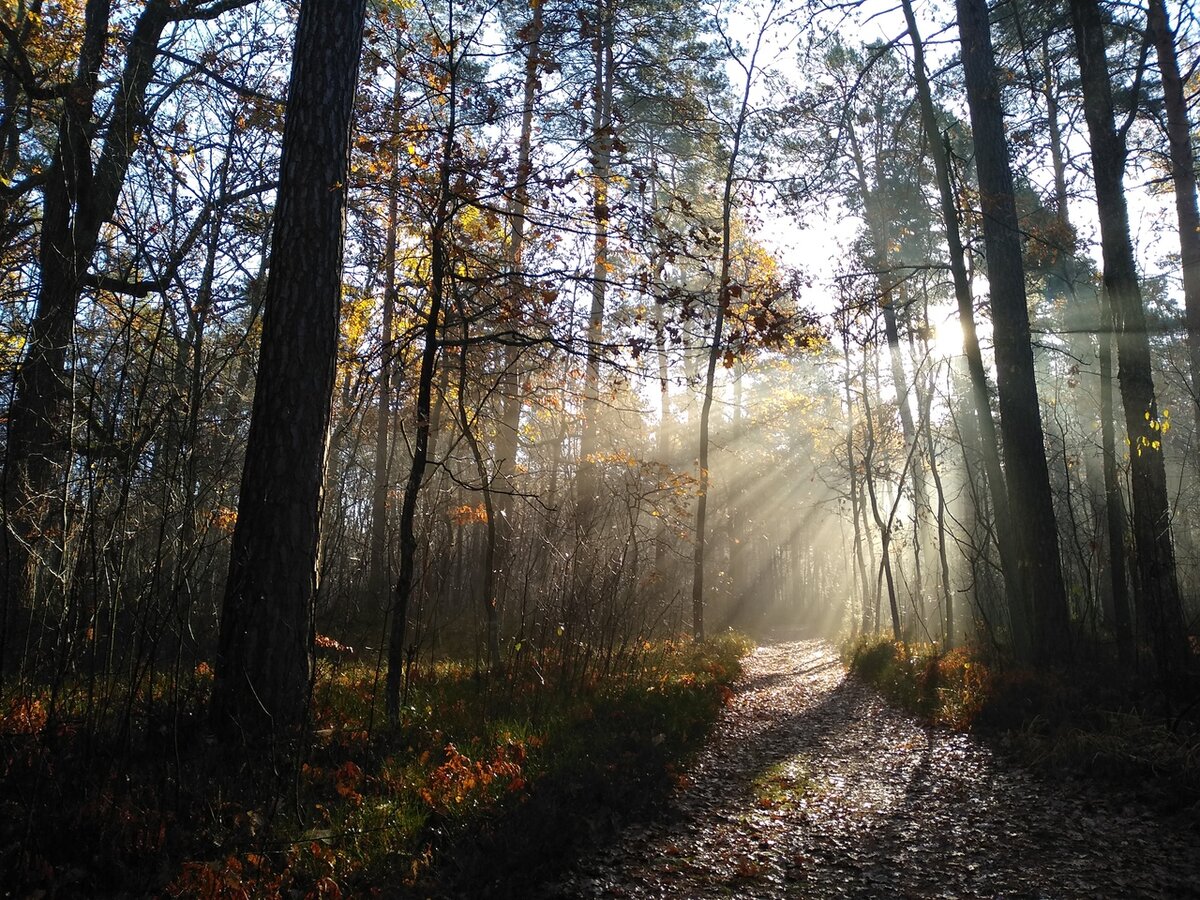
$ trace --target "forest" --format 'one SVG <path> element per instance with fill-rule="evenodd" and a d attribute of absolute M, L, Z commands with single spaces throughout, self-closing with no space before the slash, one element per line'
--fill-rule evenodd
<path fill-rule="evenodd" d="M 1200 134 L 1200 19 L 1190 2 L 1079 0 L 0 0 L 0 894 L 25 897 L 1187 896 L 1200 882 L 1200 231 L 1195 143 Z"/>

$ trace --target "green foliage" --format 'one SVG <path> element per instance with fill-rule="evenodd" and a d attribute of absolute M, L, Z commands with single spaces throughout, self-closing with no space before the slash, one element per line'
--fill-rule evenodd
<path fill-rule="evenodd" d="M 700 743 L 730 691 L 750 642 L 731 634 L 699 645 L 686 641 L 643 641 L 582 685 L 548 656 L 516 662 L 505 676 L 485 681 L 468 665 L 444 662 L 415 675 L 399 725 L 383 727 L 372 664 L 320 662 L 311 707 L 311 733 L 301 761 L 273 772 L 242 770 L 238 748 L 217 747 L 199 726 L 167 736 L 149 728 L 130 744 L 88 748 L 78 722 L 48 721 L 43 701 L 15 700 L 0 706 L 0 790 L 6 814 L 0 868 L 19 873 L 14 884 L 29 891 L 103 893 L 118 889 L 185 897 L 335 897 L 365 893 L 385 883 L 392 894 L 472 893 L 501 867 L 533 883 L 555 859 L 622 819 L 642 814 L 680 778 L 680 765 Z M 202 664 L 181 713 L 182 721 L 201 722 L 211 672 Z"/>

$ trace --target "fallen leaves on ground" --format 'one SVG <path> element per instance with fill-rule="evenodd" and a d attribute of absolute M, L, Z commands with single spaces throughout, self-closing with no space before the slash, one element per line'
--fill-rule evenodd
<path fill-rule="evenodd" d="M 639 826 L 576 865 L 570 874 L 543 892 L 542 897 L 807 897 L 942 897 L 951 898 L 1200 897 L 1200 835 L 1157 818 L 1150 810 L 1109 800 L 1087 784 L 1050 783 L 1000 757 L 970 735 L 930 727 L 885 704 L 874 690 L 846 674 L 829 644 L 808 639 L 763 646 L 746 658 L 743 674 L 709 744 L 678 784 L 669 809 L 652 827 Z"/>

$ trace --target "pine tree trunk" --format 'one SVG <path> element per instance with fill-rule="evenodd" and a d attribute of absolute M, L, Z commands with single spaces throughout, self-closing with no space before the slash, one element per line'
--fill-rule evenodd
<path fill-rule="evenodd" d="M 527 43 L 516 183 L 507 211 L 510 224 L 510 232 L 505 251 L 507 272 L 513 315 L 523 302 L 527 286 L 522 269 L 530 179 L 532 172 L 532 152 L 533 118 L 541 68 L 540 50 L 543 27 L 543 0 L 533 0 L 531 21 L 527 27 Z M 514 524 L 509 514 L 516 490 L 515 471 L 524 390 L 522 373 L 519 369 L 520 351 L 516 343 L 505 347 L 504 370 L 501 376 L 501 415 L 494 446 L 496 481 L 501 488 L 494 498 L 496 539 L 495 564 L 501 591 L 505 590 L 512 553 L 511 549 Z"/>
<path fill-rule="evenodd" d="M 959 216 L 951 177 L 948 152 L 940 131 L 924 61 L 923 46 L 910 0 L 903 0 L 903 8 L 914 53 L 914 67 L 923 124 L 927 134 L 936 178 L 958 313 L 969 377 L 973 410 L 978 429 L 969 429 L 978 440 L 969 442 L 963 453 L 978 451 L 982 459 L 994 513 L 996 536 L 1015 643 L 1019 646 L 1028 646 L 1030 625 L 1023 586 L 1019 576 L 1017 540 L 1009 508 L 1007 489 L 999 455 L 999 444 L 992 415 L 987 376 L 974 318 L 974 304 L 959 226 Z"/>
<path fill-rule="evenodd" d="M 1112 360 L 1112 316 L 1110 303 L 1105 302 L 1099 346 L 1103 477 L 1105 492 L 1105 521 L 1109 554 L 1109 572 L 1113 598 L 1113 622 L 1119 657 L 1122 663 L 1129 665 L 1134 661 L 1134 649 L 1126 563 L 1125 531 L 1126 515 L 1117 462 L 1114 420 Z"/>
<path fill-rule="evenodd" d="M 299 16 L 284 130 L 276 219 L 264 306 L 262 346 L 221 624 L 217 670 L 212 703 L 214 723 L 221 732 L 242 737 L 286 736 L 301 722 L 307 700 L 312 639 L 310 613 L 317 585 L 319 527 L 337 355 L 345 207 L 351 118 L 365 14 L 365 0 L 303 0 Z"/>
<path fill-rule="evenodd" d="M 959 28 L 979 180 L 994 333 L 1000 413 L 1010 511 L 1016 528 L 1019 572 L 1031 610 L 1033 659 L 1045 664 L 1070 653 L 1070 616 L 1064 585 L 1036 383 L 1025 290 L 1021 242 L 986 0 L 958 0 Z"/>
<path fill-rule="evenodd" d="M 592 210 L 594 228 L 592 298 L 587 329 L 587 344 L 582 413 L 583 420 L 576 488 L 580 523 L 586 531 L 593 526 L 599 499 L 599 470 L 594 458 L 600 447 L 600 364 L 609 267 L 609 195 L 614 134 L 613 118 L 615 11 L 609 0 L 596 0 L 593 45 L 594 67 L 592 128 L 591 142 L 593 195 Z"/>
<path fill-rule="evenodd" d="M 1198 422 L 1200 422 L 1200 211 L 1197 207 L 1197 181 L 1186 93 L 1179 67 L 1174 34 L 1170 27 L 1165 0 L 1149 0 L 1148 15 L 1148 28 L 1155 45 L 1162 81 L 1172 175 L 1174 186 L 1181 252 L 1187 334 L 1190 353 L 1191 392 Z"/>
<path fill-rule="evenodd" d="M 1118 375 L 1130 449 L 1135 554 L 1137 570 L 1138 627 L 1145 632 L 1153 648 L 1165 690 L 1178 688 L 1177 676 L 1187 664 L 1187 651 L 1170 525 L 1170 508 L 1161 443 L 1165 436 L 1155 393 L 1145 314 L 1130 234 L 1123 181 L 1125 158 L 1123 138 L 1116 129 L 1101 10 L 1096 0 L 1072 0 L 1071 5 L 1099 211 L 1104 265 L 1104 286 L 1112 311 L 1118 351 Z"/>
<path fill-rule="evenodd" d="M 1081 271 L 1073 246 L 1058 249 L 1062 256 L 1058 272 L 1067 290 L 1068 312 L 1065 318 L 1068 333 L 1067 340 L 1073 354 L 1082 363 L 1094 355 L 1099 362 L 1100 408 L 1077 412 L 1081 427 L 1095 414 L 1101 424 L 1101 458 L 1098 465 L 1093 453 L 1088 452 L 1086 472 L 1092 507 L 1100 512 L 1097 520 L 1105 522 L 1105 536 L 1097 538 L 1100 571 L 1109 577 L 1102 577 L 1099 592 L 1106 610 L 1110 611 L 1120 659 L 1127 664 L 1132 662 L 1133 654 L 1129 598 L 1125 561 L 1125 512 L 1117 472 L 1113 418 L 1111 361 L 1112 319 L 1107 304 L 1102 308 L 1097 292 Z M 1066 153 L 1060 124 L 1058 99 L 1048 76 L 1043 91 L 1046 104 L 1051 156 L 1054 175 L 1056 216 L 1061 224 L 1064 234 L 1073 238 L 1075 231 L 1070 219 L 1066 171 Z M 1048 72 L 1053 71 L 1047 37 L 1043 37 L 1041 48 L 1042 67 Z M 1099 328 L 1099 341 L 1094 341 L 1093 331 Z"/>

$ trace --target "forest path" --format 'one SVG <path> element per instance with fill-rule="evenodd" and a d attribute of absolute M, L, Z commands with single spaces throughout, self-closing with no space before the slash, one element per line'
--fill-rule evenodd
<path fill-rule="evenodd" d="M 1001 758 L 971 736 L 933 728 L 886 705 L 871 688 L 847 674 L 829 643 L 812 640 L 771 644 L 754 650 L 712 737 L 672 799 L 670 812 L 654 824 L 626 829 L 617 840 L 581 862 L 545 896 L 659 898 L 776 897 L 970 897 L 1049 898 L 1200 897 L 1200 835 L 1171 829 L 1147 810 L 1108 802 L 1081 784 L 1051 784 Z"/>

